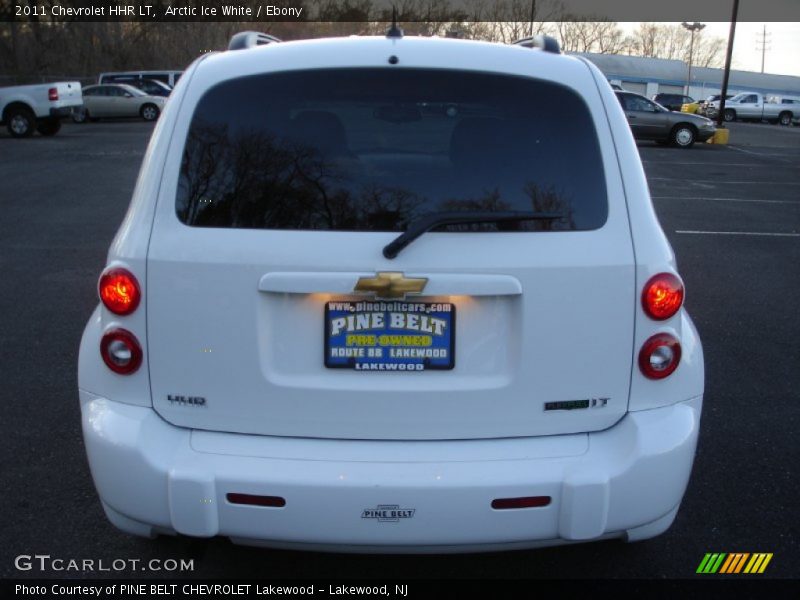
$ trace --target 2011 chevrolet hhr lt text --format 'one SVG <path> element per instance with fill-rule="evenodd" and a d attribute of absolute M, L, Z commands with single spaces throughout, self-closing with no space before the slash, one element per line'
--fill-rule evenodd
<path fill-rule="evenodd" d="M 385 37 L 358 37 L 285 43 L 253 33 L 235 36 L 230 51 L 200 57 L 182 76 L 155 127 L 129 208 L 99 281 L 100 303 L 88 322 L 80 347 L 79 382 L 84 438 L 91 470 L 105 513 L 116 527 L 137 535 L 227 536 L 240 543 L 351 551 L 434 552 L 499 550 L 614 538 L 632 541 L 659 535 L 672 524 L 686 488 L 696 449 L 704 383 L 703 355 L 697 332 L 683 307 L 684 291 L 673 254 L 653 210 L 639 155 L 620 104 L 602 73 L 583 58 L 563 56 L 548 38 L 507 45 L 448 39 L 403 37 L 395 28 Z"/>

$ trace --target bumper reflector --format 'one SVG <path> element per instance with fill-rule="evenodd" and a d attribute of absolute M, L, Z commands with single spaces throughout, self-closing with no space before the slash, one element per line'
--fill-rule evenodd
<path fill-rule="evenodd" d="M 492 500 L 491 507 L 498 510 L 507 509 L 514 509 L 538 507 L 543 507 L 549 505 L 551 502 L 551 496 L 533 496 L 531 497 L 505 498 Z"/>
<path fill-rule="evenodd" d="M 228 493 L 226 496 L 227 501 L 233 504 L 241 504 L 257 506 L 274 507 L 284 507 L 286 503 L 284 498 L 276 496 L 267 496 L 236 493 Z"/>

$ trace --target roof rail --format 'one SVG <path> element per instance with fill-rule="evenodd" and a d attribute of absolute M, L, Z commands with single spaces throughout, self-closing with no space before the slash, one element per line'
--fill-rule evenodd
<path fill-rule="evenodd" d="M 527 37 L 513 42 L 513 45 L 517 45 L 528 48 L 537 48 L 547 52 L 559 54 L 561 52 L 559 43 L 555 38 L 544 35 L 535 35 L 537 36 Z"/>
<path fill-rule="evenodd" d="M 265 33 L 253 31 L 243 31 L 232 36 L 229 43 L 228 50 L 236 50 L 252 48 L 257 46 L 281 42 L 279 38 Z"/>

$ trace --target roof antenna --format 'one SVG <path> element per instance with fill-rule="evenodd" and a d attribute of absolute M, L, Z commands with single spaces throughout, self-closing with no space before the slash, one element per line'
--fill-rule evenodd
<path fill-rule="evenodd" d="M 387 38 L 402 38 L 404 34 L 403 30 L 397 26 L 397 19 L 396 6 L 393 4 L 392 21 L 390 28 L 387 30 L 386 35 Z"/>

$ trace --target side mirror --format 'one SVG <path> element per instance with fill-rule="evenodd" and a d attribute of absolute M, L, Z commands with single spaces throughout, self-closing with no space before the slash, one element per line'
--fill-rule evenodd
<path fill-rule="evenodd" d="M 128 98 L 132 98 L 134 96 L 131 93 L 127 92 L 125 92 L 124 95 L 124 97 Z"/>

